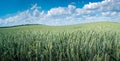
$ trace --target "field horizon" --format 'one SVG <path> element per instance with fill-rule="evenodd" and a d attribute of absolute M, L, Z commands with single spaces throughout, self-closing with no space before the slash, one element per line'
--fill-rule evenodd
<path fill-rule="evenodd" d="M 98 22 L 90 22 L 84 23 L 74 24 L 62 25 L 52 25 L 40 24 L 22 24 L 18 25 L 6 26 L 1 26 L 0 28 L 5 28 L 12 27 L 25 26 L 38 25 L 42 26 L 40 25 L 44 26 L 69 26 L 80 25 L 84 24 L 97 23 L 120 23 L 120 22 L 116 22 L 108 21 L 102 21 Z"/>
<path fill-rule="evenodd" d="M 91 30 L 89 31 L 94 30 L 98 30 L 99 28 L 99 32 L 100 31 L 104 30 L 102 31 L 107 30 L 105 31 L 109 30 L 108 31 L 112 29 L 112 30 L 119 31 L 120 31 L 120 26 L 119 28 L 120 24 L 119 22 L 90 22 L 92 23 L 88 23 L 76 24 L 70 25 L 58 26 L 54 26 L 39 24 L 28 24 L 20 25 L 10 26 L 0 27 L 0 29 L 1 31 L 5 29 L 14 31 L 15 30 L 20 29 L 17 31 L 22 30 L 29 30 L 33 31 L 31 30 L 40 31 L 44 31 L 42 32 L 47 31 L 69 31 L 82 30 Z"/>

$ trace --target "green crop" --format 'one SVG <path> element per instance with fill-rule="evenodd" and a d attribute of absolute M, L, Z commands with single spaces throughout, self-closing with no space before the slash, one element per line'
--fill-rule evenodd
<path fill-rule="evenodd" d="M 69 26 L 53 26 L 55 27 L 49 26 L 43 26 L 39 27 L 39 25 L 31 26 L 24 26 L 5 28 L 0 28 L 0 61 L 120 61 L 120 30 L 119 23 L 98 23 L 96 24 L 81 25 Z"/>

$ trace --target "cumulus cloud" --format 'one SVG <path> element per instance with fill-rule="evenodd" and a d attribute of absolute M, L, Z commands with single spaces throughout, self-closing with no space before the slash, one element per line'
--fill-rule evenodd
<path fill-rule="evenodd" d="M 66 15 L 74 13 L 74 11 L 76 8 L 76 7 L 72 5 L 68 5 L 68 7 L 61 7 L 53 8 L 48 11 L 48 15 L 50 16 L 59 15 Z"/>
<path fill-rule="evenodd" d="M 76 8 L 76 6 L 72 5 L 68 5 L 68 7 L 61 7 L 51 8 L 50 10 L 46 11 L 42 10 L 41 7 L 38 7 L 37 4 L 33 5 L 31 8 L 17 14 L 13 16 L 8 17 L 4 19 L 0 18 L 0 25 L 3 26 L 10 26 L 14 25 L 27 24 L 39 24 L 54 25 L 64 25 L 73 24 L 84 23 L 89 22 L 104 21 L 115 21 L 120 22 L 120 0 L 103 0 L 105 1 L 91 3 L 84 5 L 83 8 Z"/>
<path fill-rule="evenodd" d="M 90 10 L 94 10 L 107 11 L 113 11 L 111 10 L 119 11 L 120 9 L 120 5 L 119 7 L 120 3 L 120 0 L 105 0 L 101 2 L 91 3 L 91 2 L 88 4 L 87 4 L 82 8 Z"/>

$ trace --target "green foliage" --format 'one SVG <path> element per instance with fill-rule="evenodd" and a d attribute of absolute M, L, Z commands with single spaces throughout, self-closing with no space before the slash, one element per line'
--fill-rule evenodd
<path fill-rule="evenodd" d="M 120 59 L 120 24 L 118 23 L 105 22 L 101 23 L 93 23 L 77 25 L 63 26 L 44 26 L 34 25 L 13 27 L 5 28 L 0 28 L 0 61 L 119 61 Z"/>

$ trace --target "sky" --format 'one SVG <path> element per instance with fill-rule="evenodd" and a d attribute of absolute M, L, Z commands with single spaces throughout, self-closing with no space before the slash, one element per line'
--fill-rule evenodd
<path fill-rule="evenodd" d="M 53 25 L 57 26 L 58 25 L 63 25 L 76 24 L 83 23 L 94 22 L 105 21 L 120 22 L 120 0 L 0 0 L 0 26 L 10 26 L 26 24 L 38 24 Z"/>

